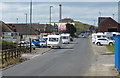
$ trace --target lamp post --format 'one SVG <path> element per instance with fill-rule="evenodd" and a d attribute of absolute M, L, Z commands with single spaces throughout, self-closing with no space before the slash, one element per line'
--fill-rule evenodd
<path fill-rule="evenodd" d="M 18 18 L 16 18 L 17 22 L 18 24 Z"/>
<path fill-rule="evenodd" d="M 63 19 L 62 18 L 62 5 L 60 3 L 59 6 L 60 7 L 59 11 L 60 17 L 59 15 L 60 19 L 59 20 Z"/>
<path fill-rule="evenodd" d="M 99 14 L 101 18 L 101 12 L 99 10 Z"/>
<path fill-rule="evenodd" d="M 51 24 L 51 8 L 54 6 L 50 6 L 50 18 L 49 22 L 50 20 L 50 26 Z"/>
<path fill-rule="evenodd" d="M 26 25 L 27 23 L 27 13 L 25 13 L 26 19 Z"/>
<path fill-rule="evenodd" d="M 31 0 L 30 5 L 30 36 L 31 34 L 32 22 L 32 0 Z M 32 52 L 31 41 L 31 37 L 29 38 L 30 42 L 30 52 Z"/>
<path fill-rule="evenodd" d="M 111 14 L 113 15 L 113 20 L 115 15 L 115 14 Z"/>

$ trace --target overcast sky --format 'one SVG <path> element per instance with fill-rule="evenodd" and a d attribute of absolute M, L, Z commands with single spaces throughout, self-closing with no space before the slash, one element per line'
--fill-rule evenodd
<path fill-rule="evenodd" d="M 64 18 L 68 17 L 78 21 L 79 20 L 81 22 L 93 25 L 94 23 L 94 19 L 95 21 L 95 25 L 97 25 L 97 23 L 98 19 L 96 19 L 100 16 L 99 12 L 101 12 L 101 16 L 110 17 L 112 17 L 113 19 L 113 13 L 114 15 L 114 19 L 117 21 L 118 19 L 118 2 L 112 2 L 113 1 L 111 0 L 111 2 L 76 2 L 77 1 L 71 2 L 47 2 L 33 1 L 33 17 L 32 22 L 35 23 L 45 23 L 49 22 L 49 10 L 50 6 L 54 6 L 52 8 L 52 22 L 58 22 L 59 20 L 59 4 L 62 4 L 62 18 Z M 3 7 L 1 8 L 0 9 L 0 16 L 1 16 L 0 18 L 3 22 L 8 23 L 17 23 L 17 17 L 18 19 L 18 23 L 25 23 L 25 13 L 27 13 L 28 15 L 28 21 L 29 23 L 29 9 L 30 3 L 26 1 L 27 2 L 14 2 L 15 1 L 13 0 L 13 2 L 10 2 L 5 1 L 0 3 L 0 7 Z M 19 1 L 21 0 L 17 0 Z"/>

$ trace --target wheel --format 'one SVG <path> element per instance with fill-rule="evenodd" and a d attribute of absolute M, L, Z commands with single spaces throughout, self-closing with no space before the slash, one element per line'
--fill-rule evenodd
<path fill-rule="evenodd" d="M 59 46 L 58 48 L 60 49 L 62 47 Z"/>
<path fill-rule="evenodd" d="M 101 45 L 99 41 L 97 44 L 99 47 Z"/>
<path fill-rule="evenodd" d="M 109 43 L 110 46 L 114 45 L 112 44 L 114 43 Z"/>

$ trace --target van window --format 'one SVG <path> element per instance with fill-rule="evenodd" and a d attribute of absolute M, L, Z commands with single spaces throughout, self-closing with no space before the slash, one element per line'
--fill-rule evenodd
<path fill-rule="evenodd" d="M 101 38 L 101 36 L 97 36 L 97 38 Z"/>
<path fill-rule="evenodd" d="M 68 39 L 68 37 L 64 36 L 63 35 L 62 39 Z"/>
<path fill-rule="evenodd" d="M 54 42 L 58 42 L 59 38 L 49 38 L 49 41 Z"/>

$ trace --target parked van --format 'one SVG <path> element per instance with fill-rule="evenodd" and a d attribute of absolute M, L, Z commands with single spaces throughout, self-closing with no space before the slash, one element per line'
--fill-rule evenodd
<path fill-rule="evenodd" d="M 61 48 L 62 46 L 62 39 L 60 35 L 48 35 L 47 39 L 48 37 L 47 42 L 47 46 L 51 48 L 58 47 L 56 48 Z"/>
<path fill-rule="evenodd" d="M 62 43 L 68 43 L 69 45 L 70 41 L 70 34 L 61 34 L 62 39 Z"/>
<path fill-rule="evenodd" d="M 96 39 L 101 38 L 107 38 L 107 36 L 102 33 L 95 33 L 93 34 L 92 35 L 92 43 L 95 43 Z"/>

